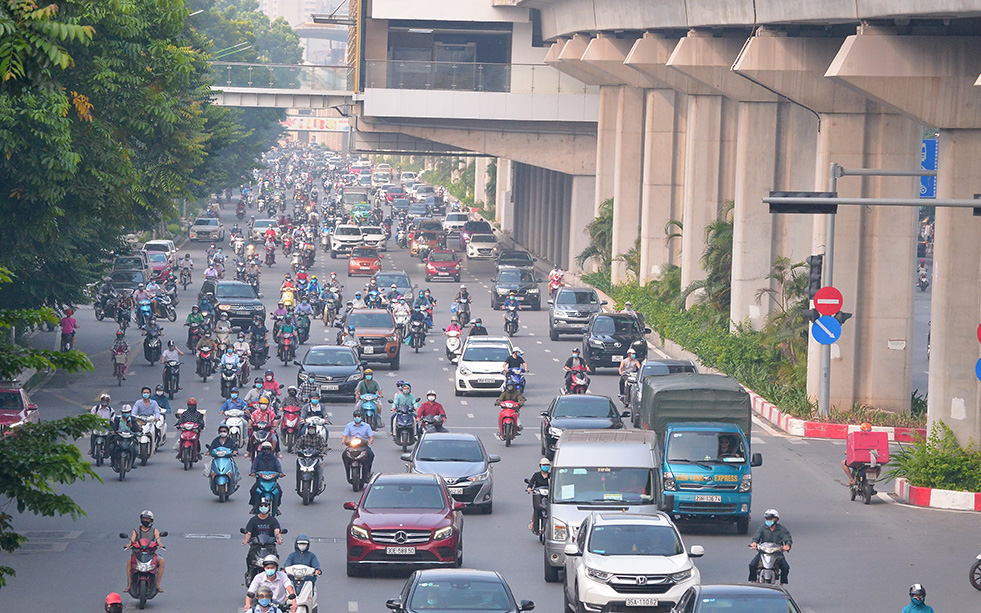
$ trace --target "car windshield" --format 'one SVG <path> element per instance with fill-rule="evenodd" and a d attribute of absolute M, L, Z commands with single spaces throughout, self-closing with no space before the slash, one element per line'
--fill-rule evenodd
<path fill-rule="evenodd" d="M 465 226 L 465 230 L 469 233 L 491 233 L 492 230 L 490 226 L 487 222 L 482 222 L 478 221 L 476 222 L 470 221 Z"/>
<path fill-rule="evenodd" d="M 417 195 L 426 194 L 430 194 L 435 191 L 433 187 L 429 186 L 418 186 L 416 190 Z"/>
<path fill-rule="evenodd" d="M 369 490 L 365 497 L 363 508 L 368 510 L 379 509 L 431 509 L 440 510 L 446 507 L 442 491 L 438 485 L 431 483 L 411 483 L 374 484 Z"/>
<path fill-rule="evenodd" d="M 402 274 L 390 273 L 379 273 L 375 278 L 379 287 L 390 287 L 393 283 L 398 287 L 405 288 L 410 286 L 408 278 Z"/>
<path fill-rule="evenodd" d="M 667 462 L 716 464 L 723 463 L 745 463 L 746 454 L 742 437 L 732 433 L 724 433 L 693 431 L 676 431 L 671 433 L 666 451 Z"/>
<path fill-rule="evenodd" d="M 145 282 L 145 277 L 141 271 L 129 270 L 120 270 L 118 271 L 114 271 L 110 276 L 115 284 L 137 284 Z"/>
<path fill-rule="evenodd" d="M 468 219 L 468 215 L 464 213 L 451 213 L 445 217 L 446 221 L 457 222 L 464 221 L 464 222 Z"/>
<path fill-rule="evenodd" d="M 198 218 L 193 225 L 198 226 L 218 226 L 218 219 L 214 218 Z"/>
<path fill-rule="evenodd" d="M 21 410 L 21 401 L 19 392 L 13 391 L 0 392 L 0 410 L 9 411 L 17 411 Z"/>
<path fill-rule="evenodd" d="M 352 313 L 347 320 L 346 325 L 353 325 L 357 328 L 393 328 L 392 319 L 390 313 Z"/>
<path fill-rule="evenodd" d="M 588 545 L 588 552 L 600 555 L 626 555 L 671 556 L 685 553 L 681 541 L 674 529 L 669 526 L 643 525 L 608 525 L 606 526 L 595 526 L 590 533 Z"/>
<path fill-rule="evenodd" d="M 303 362 L 304 366 L 355 366 L 357 362 L 352 351 L 348 349 L 332 348 L 324 349 L 311 349 L 307 354 Z"/>
<path fill-rule="evenodd" d="M 598 396 L 566 395 L 556 400 L 552 414 L 552 418 L 614 418 L 618 415 L 615 406 L 606 397 Z"/>
<path fill-rule="evenodd" d="M 731 596 L 714 594 L 704 595 L 698 600 L 694 612 L 699 613 L 712 613 L 716 612 L 733 613 L 799 613 L 799 609 L 783 594 L 777 592 L 772 595 L 762 594 L 743 594 Z"/>
<path fill-rule="evenodd" d="M 502 254 L 499 260 L 502 262 L 506 261 L 516 263 L 533 263 L 533 258 L 529 254 L 521 252 L 510 252 Z"/>
<path fill-rule="evenodd" d="M 261 228 L 266 229 L 270 227 L 274 228 L 278 227 L 278 222 L 271 220 L 257 220 L 254 225 L 254 228 Z"/>
<path fill-rule="evenodd" d="M 535 276 L 529 271 L 525 270 L 501 270 L 498 282 L 503 284 L 520 283 L 535 283 Z"/>
<path fill-rule="evenodd" d="M 252 287 L 246 284 L 231 284 L 227 285 L 219 285 L 217 289 L 216 296 L 217 300 L 228 299 L 255 299 L 256 295 Z"/>
<path fill-rule="evenodd" d="M 169 252 L 169 245 L 165 243 L 148 243 L 143 246 L 144 251 L 151 252 L 161 252 L 165 253 Z"/>
<path fill-rule="evenodd" d="M 468 362 L 504 362 L 508 357 L 510 353 L 507 347 L 501 346 L 485 346 L 478 345 L 474 346 L 468 346 L 461 360 Z"/>
<path fill-rule="evenodd" d="M 440 252 L 436 253 L 431 253 L 428 260 L 435 262 L 453 262 L 457 261 L 455 253 L 449 252 Z"/>
<path fill-rule="evenodd" d="M 365 194 L 356 192 L 354 193 L 347 192 L 342 195 L 342 203 L 345 205 L 350 205 L 362 203 L 367 203 L 367 198 Z M 368 180 L 370 181 L 370 177 Z"/>
<path fill-rule="evenodd" d="M 504 612 L 513 610 L 511 599 L 504 585 L 498 581 L 480 580 L 462 577 L 441 579 L 435 581 L 424 578 L 416 587 L 407 608 L 413 611 L 481 611 Z"/>
<path fill-rule="evenodd" d="M 359 227 L 349 226 L 346 227 L 342 226 L 338 226 L 335 231 L 336 234 L 342 236 L 361 236 L 361 231 Z"/>
<path fill-rule="evenodd" d="M 416 455 L 416 461 L 467 462 L 471 463 L 484 462 L 483 453 L 477 440 L 452 440 L 424 438 Z"/>
<path fill-rule="evenodd" d="M 594 305 L 598 304 L 597 294 L 592 291 L 560 291 L 556 299 L 556 305 Z"/>
<path fill-rule="evenodd" d="M 411 206 L 409 200 L 401 198 L 397 199 L 393 199 L 392 206 L 398 208 Z"/>
<path fill-rule="evenodd" d="M 478 234 L 471 237 L 471 242 L 476 243 L 495 243 L 496 239 L 493 235 L 487 234 Z"/>
<path fill-rule="evenodd" d="M 652 363 L 642 365 L 640 378 L 642 379 L 647 376 L 654 375 L 663 375 L 685 373 L 695 373 L 696 370 L 693 364 L 674 364 Z"/>
<path fill-rule="evenodd" d="M 129 268 L 134 268 L 141 269 L 143 266 L 143 262 L 141 258 L 137 257 L 117 257 L 114 263 L 114 267 L 122 269 Z"/>
<path fill-rule="evenodd" d="M 166 253 L 160 252 L 151 252 L 147 254 L 149 259 L 152 263 L 168 263 L 168 258 Z"/>
<path fill-rule="evenodd" d="M 651 504 L 654 500 L 654 485 L 652 469 L 645 468 L 583 467 L 577 468 L 570 467 L 556 469 L 552 484 L 553 500 L 561 504 L 600 504 L 604 503 L 613 504 Z"/>
<path fill-rule="evenodd" d="M 592 329 L 592 333 L 602 335 L 625 334 L 636 334 L 640 332 L 639 324 L 635 317 L 621 317 L 617 318 L 609 317 L 598 317 L 594 322 Z"/>
<path fill-rule="evenodd" d="M 372 248 L 354 248 L 351 253 L 351 257 L 358 258 L 358 257 L 371 258 L 377 258 L 378 256 L 377 251 Z"/>
<path fill-rule="evenodd" d="M 373 226 L 363 226 L 361 229 L 363 234 L 370 235 L 380 235 L 384 233 L 380 227 Z"/>
<path fill-rule="evenodd" d="M 442 226 L 439 221 L 431 220 L 426 220 L 421 222 L 417 226 L 420 231 L 426 231 L 439 232 L 442 230 Z"/>

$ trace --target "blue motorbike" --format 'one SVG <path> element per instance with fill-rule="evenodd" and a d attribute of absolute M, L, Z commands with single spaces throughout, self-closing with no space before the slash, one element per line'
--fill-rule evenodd
<path fill-rule="evenodd" d="M 505 371 L 506 383 L 513 383 L 518 390 L 523 394 L 525 389 L 526 380 L 524 371 L 518 368 L 512 368 Z"/>
<path fill-rule="evenodd" d="M 258 501 L 265 499 L 271 500 L 271 513 L 274 517 L 278 510 L 278 502 L 280 498 L 280 487 L 278 483 L 279 473 L 272 471 L 261 471 L 256 474 L 258 489 L 256 499 L 257 501 L 253 508 L 253 514 L 258 514 Z"/>
<path fill-rule="evenodd" d="M 152 306 L 150 300 L 141 300 L 138 304 L 137 318 L 138 322 L 138 327 L 143 328 L 148 320 L 152 317 Z"/>
<path fill-rule="evenodd" d="M 224 447 L 219 447 L 208 450 L 212 458 L 209 477 L 211 490 L 222 503 L 228 500 L 229 496 L 237 490 L 239 486 L 240 475 L 233 457 L 234 453 L 231 449 Z"/>
<path fill-rule="evenodd" d="M 360 394 L 361 407 L 360 405 L 364 421 L 374 430 L 380 429 L 380 422 L 378 414 L 378 394 Z"/>

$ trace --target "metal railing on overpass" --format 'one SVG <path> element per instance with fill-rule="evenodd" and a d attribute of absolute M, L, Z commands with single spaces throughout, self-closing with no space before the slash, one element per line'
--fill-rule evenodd
<path fill-rule="evenodd" d="M 542 93 L 581 94 L 598 92 L 598 88 L 584 83 L 550 66 L 538 64 L 517 64 L 378 60 L 365 62 L 365 88 L 524 93 Z"/>
<path fill-rule="evenodd" d="M 228 62 L 212 62 L 216 73 L 215 87 L 268 89 L 283 90 L 298 90 L 344 92 L 353 91 L 353 72 L 348 66 L 267 64 Z"/>

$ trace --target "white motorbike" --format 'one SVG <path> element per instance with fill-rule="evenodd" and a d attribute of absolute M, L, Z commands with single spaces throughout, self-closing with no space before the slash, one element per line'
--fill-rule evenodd
<path fill-rule="evenodd" d="M 239 409 L 229 409 L 224 412 L 224 418 L 223 425 L 227 426 L 229 430 L 229 436 L 235 440 L 237 445 L 240 449 L 244 447 L 246 443 L 247 425 L 244 416 L 244 411 Z"/>
<path fill-rule="evenodd" d="M 460 336 L 462 332 L 455 330 L 445 331 L 446 338 L 445 347 L 447 360 L 451 363 L 456 364 L 462 352 L 462 342 Z"/>
<path fill-rule="evenodd" d="M 154 453 L 157 446 L 155 443 L 156 431 L 154 419 L 150 418 L 143 419 L 137 416 L 137 421 L 141 429 L 137 439 L 137 456 L 141 465 L 145 466 Z"/>

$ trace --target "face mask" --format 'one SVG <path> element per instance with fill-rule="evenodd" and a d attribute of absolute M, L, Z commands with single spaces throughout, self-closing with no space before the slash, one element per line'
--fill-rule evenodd
<path fill-rule="evenodd" d="M 366 377 L 364 377 L 368 380 L 372 380 L 373 376 L 374 375 L 366 375 Z"/>
<path fill-rule="evenodd" d="M 143 393 L 142 396 L 144 399 L 148 399 L 150 398 L 150 394 L 148 393 Z"/>
<path fill-rule="evenodd" d="M 266 569 L 265 570 L 265 574 L 269 577 L 273 577 L 276 573 L 276 569 L 274 568 L 268 568 Z"/>
<path fill-rule="evenodd" d="M 260 389 L 262 387 L 262 383 L 260 382 L 261 383 L 256 383 L 255 386 L 256 389 Z"/>
<path fill-rule="evenodd" d="M 219 432 L 219 437 L 222 438 L 227 438 L 228 434 L 228 432 L 226 431 L 224 432 Z"/>
<path fill-rule="evenodd" d="M 775 521 L 773 520 L 765 520 L 765 525 L 768 527 L 772 527 L 775 523 Z"/>
<path fill-rule="evenodd" d="M 264 607 L 268 607 L 271 603 L 271 599 L 265 598 L 261 598 L 263 599 L 258 599 L 258 602 L 260 606 Z"/>
<path fill-rule="evenodd" d="M 309 547 L 309 545 L 305 543 L 301 543 L 297 544 L 297 550 L 301 552 L 306 552 Z"/>
<path fill-rule="evenodd" d="M 911 597 L 911 604 L 915 607 L 919 607 L 923 605 L 924 603 L 925 602 L 914 597 Z"/>
<path fill-rule="evenodd" d="M 141 524 L 145 527 L 149 527 L 152 523 L 152 521 L 148 520 L 141 520 Z"/>
<path fill-rule="evenodd" d="M 231 398 L 233 399 L 237 399 L 239 395 L 238 393 L 231 393 Z"/>
<path fill-rule="evenodd" d="M 272 381 L 273 379 L 273 377 L 271 376 L 266 376 L 266 381 Z"/>
<path fill-rule="evenodd" d="M 362 422 L 362 418 L 360 417 L 355 417 L 354 419 L 354 423 L 356 424 L 360 424 Z"/>
<path fill-rule="evenodd" d="M 259 512 L 263 514 L 268 513 L 269 511 L 269 507 L 267 506 L 263 506 L 259 507 Z"/>
<path fill-rule="evenodd" d="M 228 349 L 226 352 L 227 355 L 232 355 L 233 351 L 232 349 Z"/>
<path fill-rule="evenodd" d="M 429 395 L 431 396 L 427 396 L 427 397 L 430 402 L 435 401 L 435 398 L 437 398 L 433 395 Z"/>
<path fill-rule="evenodd" d="M 314 399 L 316 398 L 312 399 L 311 400 L 311 404 L 315 405 L 319 404 L 319 399 Z"/>

